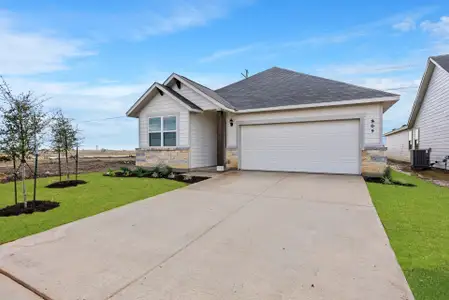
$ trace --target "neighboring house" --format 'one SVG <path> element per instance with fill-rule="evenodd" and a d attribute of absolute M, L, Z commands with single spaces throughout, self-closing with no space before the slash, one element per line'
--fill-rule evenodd
<path fill-rule="evenodd" d="M 387 157 L 392 160 L 406 162 L 410 162 L 409 138 L 409 131 L 407 125 L 403 125 L 403 126 L 397 129 L 393 129 L 393 130 L 385 134 L 386 140 L 386 145 L 387 149 L 385 153 L 386 153 Z"/>
<path fill-rule="evenodd" d="M 190 169 L 214 166 L 219 170 L 230 169 L 351 174 L 381 175 L 387 163 L 382 142 L 382 114 L 400 99 L 398 95 L 335 81 L 275 67 L 214 91 L 181 75 L 173 74 L 162 84 L 154 83 L 127 112 L 127 116 L 139 118 L 139 145 L 135 163 L 140 166 L 153 166 L 159 163 L 166 163 L 177 169 Z"/>
<path fill-rule="evenodd" d="M 398 156 L 403 157 L 405 161 L 410 161 L 410 158 L 406 159 L 409 154 L 409 149 L 430 149 L 430 160 L 434 167 L 441 168 L 447 167 L 443 161 L 449 154 L 449 55 L 443 55 L 428 58 L 426 70 L 423 77 L 406 127 L 386 133 L 386 145 L 389 150 L 387 152 L 388 157 L 394 159 Z M 399 150 L 390 152 L 390 148 Z"/>

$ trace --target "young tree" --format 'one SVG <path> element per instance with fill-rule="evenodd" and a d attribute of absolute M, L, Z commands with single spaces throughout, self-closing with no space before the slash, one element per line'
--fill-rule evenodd
<path fill-rule="evenodd" d="M 1 78 L 0 87 L 0 112 L 2 117 L 0 121 L 0 140 L 2 151 L 10 155 L 12 159 L 19 159 L 22 176 L 22 189 L 24 206 L 27 207 L 26 185 L 25 182 L 27 165 L 26 160 L 32 154 L 36 154 L 39 146 L 42 141 L 42 137 L 47 124 L 47 117 L 43 109 L 43 98 L 35 97 L 31 91 L 14 95 L 9 87 L 3 78 Z"/>
<path fill-rule="evenodd" d="M 55 114 L 51 128 L 52 136 L 52 145 L 54 150 L 58 153 L 59 163 L 60 181 L 61 179 L 61 163 L 60 156 L 63 152 L 65 156 L 66 166 L 66 177 L 68 181 L 70 177 L 69 166 L 69 151 L 73 150 L 79 144 L 80 140 L 79 135 L 79 131 L 73 125 L 70 119 L 66 118 L 61 110 L 57 110 Z"/>

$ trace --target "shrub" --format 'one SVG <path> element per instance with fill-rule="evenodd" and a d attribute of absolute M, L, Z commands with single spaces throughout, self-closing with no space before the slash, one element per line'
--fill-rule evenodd
<path fill-rule="evenodd" d="M 384 172 L 382 179 L 382 183 L 387 184 L 392 184 L 393 182 L 392 174 L 391 169 L 391 167 L 387 166 L 387 167 Z"/>
<path fill-rule="evenodd" d="M 173 170 L 170 166 L 162 164 L 161 164 L 156 167 L 157 171 L 156 172 L 161 176 L 159 177 L 167 178 L 172 172 L 173 174 Z"/>
<path fill-rule="evenodd" d="M 113 169 L 109 168 L 107 172 L 104 174 L 107 176 L 111 176 L 111 177 L 115 175 L 115 173 Z"/>
<path fill-rule="evenodd" d="M 154 171 L 151 175 L 151 177 L 156 178 L 160 177 L 159 176 L 159 173 L 155 172 Z"/>
<path fill-rule="evenodd" d="M 384 172 L 383 176 L 384 178 L 389 180 L 390 182 L 393 181 L 391 167 L 389 166 L 388 165 Z"/>
<path fill-rule="evenodd" d="M 120 169 L 124 176 L 129 176 L 133 173 L 132 172 L 129 168 L 125 167 L 121 167 Z"/>
<path fill-rule="evenodd" d="M 141 167 L 137 167 L 133 172 L 132 170 L 132 174 L 134 174 L 136 176 L 140 178 L 145 176 L 146 175 L 148 171 Z"/>

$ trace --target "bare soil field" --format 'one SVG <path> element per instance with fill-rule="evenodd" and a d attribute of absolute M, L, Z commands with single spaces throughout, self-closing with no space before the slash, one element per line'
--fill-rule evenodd
<path fill-rule="evenodd" d="M 135 151 L 115 150 L 100 151 L 92 150 L 79 150 L 79 173 L 98 172 L 103 172 L 109 169 L 118 169 L 125 166 L 130 167 L 134 166 L 135 162 Z M 58 167 L 58 156 L 56 153 L 48 152 L 42 152 L 39 157 L 38 172 L 38 177 L 54 176 L 59 174 Z M 0 162 L 0 180 L 13 173 L 13 166 L 12 162 Z M 75 171 L 75 152 L 71 152 L 69 160 L 69 170 L 72 175 Z M 67 169 L 65 161 L 65 157 L 61 156 L 61 164 L 62 172 L 64 175 Z M 34 170 L 34 158 L 30 158 L 28 162 L 29 167 Z M 27 170 L 27 177 L 31 177 L 31 171 Z"/>

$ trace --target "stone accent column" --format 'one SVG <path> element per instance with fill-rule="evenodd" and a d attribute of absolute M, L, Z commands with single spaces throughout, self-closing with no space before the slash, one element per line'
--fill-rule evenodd
<path fill-rule="evenodd" d="M 238 149 L 236 148 L 227 148 L 226 151 L 226 169 L 238 169 Z"/>
<path fill-rule="evenodd" d="M 362 163 L 361 172 L 363 176 L 370 177 L 382 177 L 387 167 L 387 158 L 385 152 L 387 148 L 383 146 L 375 146 L 373 147 L 365 147 L 362 151 L 361 156 L 362 154 Z"/>

